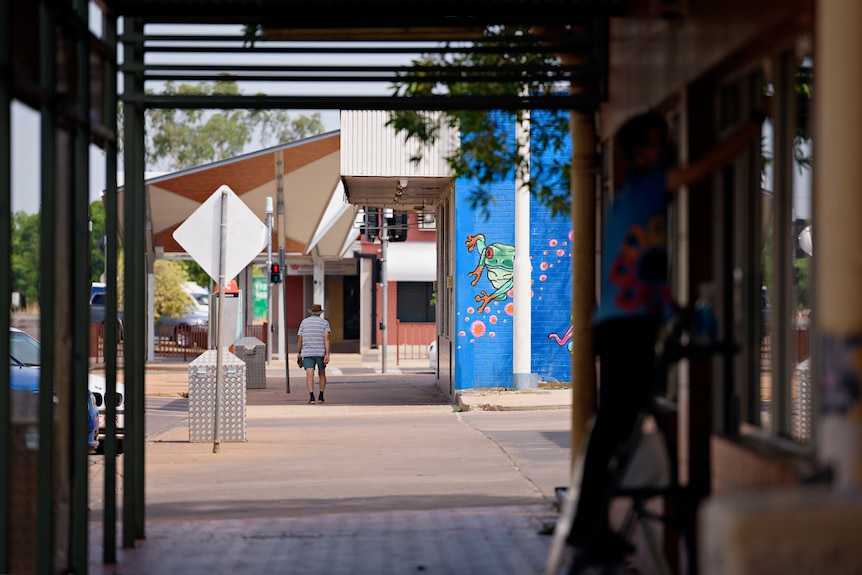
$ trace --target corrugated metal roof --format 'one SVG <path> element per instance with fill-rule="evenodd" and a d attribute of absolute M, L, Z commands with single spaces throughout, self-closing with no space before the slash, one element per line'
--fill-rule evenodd
<path fill-rule="evenodd" d="M 447 160 L 460 146 L 460 136 L 458 129 L 442 122 L 441 133 L 432 144 L 423 145 L 414 140 L 404 141 L 403 135 L 399 136 L 394 127 L 386 124 L 390 118 L 389 112 L 375 110 L 341 111 L 341 176 L 352 176 L 451 177 L 452 171 Z"/>

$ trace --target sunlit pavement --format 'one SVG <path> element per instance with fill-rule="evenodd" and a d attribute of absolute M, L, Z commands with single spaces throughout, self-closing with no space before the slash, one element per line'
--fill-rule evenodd
<path fill-rule="evenodd" d="M 340 363 L 341 376 L 331 372 L 325 404 L 308 405 L 303 371 L 291 369 L 288 394 L 286 374 L 267 368 L 267 388 L 246 390 L 247 442 L 221 442 L 215 454 L 213 443 L 190 443 L 187 420 L 147 440 L 145 534 L 132 548 L 117 548 L 117 565 L 103 564 L 101 462 L 93 455 L 91 494 L 90 572 L 95 574 L 212 573 L 273 573 L 370 574 L 439 573 L 444 574 L 541 573 L 552 538 L 546 534 L 557 518 L 554 487 L 568 483 L 570 412 L 561 393 L 516 394 L 544 397 L 534 410 L 514 395 L 483 396 L 481 406 L 463 412 L 439 391 L 429 368 L 404 366 L 399 373 L 379 374 L 356 358 L 351 366 L 345 357 Z M 182 394 L 188 372 L 164 369 L 147 371 L 147 394 Z M 117 542 L 122 543 L 122 510 L 118 509 Z M 118 488 L 122 491 L 122 458 L 118 456 Z M 508 400 L 518 411 L 503 411 Z"/>

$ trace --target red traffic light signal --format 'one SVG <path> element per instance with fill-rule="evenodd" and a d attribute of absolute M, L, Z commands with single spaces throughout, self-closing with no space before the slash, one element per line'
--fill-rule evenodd
<path fill-rule="evenodd" d="M 280 265 L 277 263 L 272 263 L 270 272 L 271 274 L 270 279 L 271 283 L 281 283 L 281 278 Z"/>

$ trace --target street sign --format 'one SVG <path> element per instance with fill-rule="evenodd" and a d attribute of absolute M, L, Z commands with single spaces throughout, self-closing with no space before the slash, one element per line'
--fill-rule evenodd
<path fill-rule="evenodd" d="M 227 202 L 226 243 L 225 247 L 226 253 L 224 276 L 227 280 L 235 278 L 266 246 L 266 226 L 242 200 L 226 185 L 222 185 L 174 231 L 173 236 L 178 243 L 201 267 L 215 282 L 219 282 L 219 268 L 221 232 L 221 199 L 223 191 Z"/>
<path fill-rule="evenodd" d="M 222 185 L 174 231 L 173 237 L 216 283 L 225 286 L 262 251 L 268 238 L 267 228 L 227 185 Z M 216 343 L 216 366 L 215 409 L 213 425 L 213 453 L 219 452 L 222 392 L 224 376 L 223 371 L 225 347 L 225 327 L 233 322 L 229 321 L 226 312 L 227 303 L 225 298 L 228 287 L 219 291 L 218 303 Z"/>

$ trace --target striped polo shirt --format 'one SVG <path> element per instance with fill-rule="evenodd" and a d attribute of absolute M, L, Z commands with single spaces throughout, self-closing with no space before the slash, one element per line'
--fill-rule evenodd
<path fill-rule="evenodd" d="M 298 335 L 302 337 L 302 345 L 301 354 L 303 357 L 326 356 L 325 337 L 325 333 L 329 333 L 331 330 L 329 322 L 321 315 L 311 315 L 303 320 L 300 325 L 298 331 Z"/>

